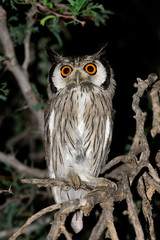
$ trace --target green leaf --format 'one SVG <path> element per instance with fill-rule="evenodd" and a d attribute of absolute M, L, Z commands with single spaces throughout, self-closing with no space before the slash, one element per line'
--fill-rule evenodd
<path fill-rule="evenodd" d="M 7 99 L 7 97 L 3 95 L 0 94 L 0 99 L 4 101 L 8 100 Z"/>
<path fill-rule="evenodd" d="M 75 5 L 75 1 L 73 0 L 68 0 L 68 2 L 72 5 L 70 6 L 74 6 Z"/>
<path fill-rule="evenodd" d="M 9 93 L 9 89 L 7 89 L 7 82 L 3 82 L 5 83 L 1 83 L 0 92 L 1 92 L 0 95 L 0 99 L 4 101 L 8 100 L 7 99 L 7 97 Z"/>
<path fill-rule="evenodd" d="M 44 2 L 45 6 L 49 6 L 47 7 L 52 8 L 53 6 L 53 4 L 49 2 L 47 1 L 49 0 L 44 0 Z"/>
<path fill-rule="evenodd" d="M 56 17 L 52 15 L 49 15 L 47 16 L 42 19 L 41 19 L 40 23 L 43 27 L 44 26 L 46 21 L 49 19 L 55 19 Z"/>

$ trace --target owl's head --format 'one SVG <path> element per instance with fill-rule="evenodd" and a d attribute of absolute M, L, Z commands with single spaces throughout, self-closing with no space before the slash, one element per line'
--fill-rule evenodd
<path fill-rule="evenodd" d="M 71 87 L 77 87 L 85 83 L 88 84 L 103 88 L 110 91 L 114 92 L 114 83 L 112 70 L 109 65 L 105 57 L 105 49 L 103 48 L 95 54 L 89 56 L 75 57 L 63 57 L 51 49 L 47 48 L 47 52 L 50 60 L 52 64 L 49 74 L 49 95 L 50 97 L 57 92 L 62 89 L 66 88 L 71 89 Z"/>

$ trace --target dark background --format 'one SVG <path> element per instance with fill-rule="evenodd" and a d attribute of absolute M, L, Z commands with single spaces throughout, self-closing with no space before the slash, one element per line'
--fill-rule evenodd
<path fill-rule="evenodd" d="M 72 53 L 77 55 L 80 54 L 89 54 L 97 51 L 107 42 L 108 44 L 107 57 L 114 72 L 117 85 L 116 92 L 114 99 L 114 107 L 116 111 L 114 132 L 111 155 L 115 156 L 121 154 L 123 154 L 125 146 L 128 140 L 128 136 L 134 136 L 135 130 L 135 122 L 133 118 L 134 113 L 131 108 L 132 96 L 136 90 L 133 86 L 138 76 L 144 80 L 147 78 L 148 74 L 154 72 L 159 75 L 160 69 L 160 1 L 130 0 L 131 1 L 123 0 L 112 0 L 108 1 L 98 1 L 106 7 L 104 8 L 111 10 L 113 14 L 107 22 L 106 26 L 97 27 L 96 28 L 92 22 L 88 22 L 84 28 L 79 25 L 70 27 L 72 37 L 71 41 L 64 43 L 64 52 L 69 55 Z"/>

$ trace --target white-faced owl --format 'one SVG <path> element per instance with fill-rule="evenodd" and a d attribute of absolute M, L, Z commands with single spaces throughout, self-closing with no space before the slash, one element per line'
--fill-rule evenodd
<path fill-rule="evenodd" d="M 83 181 L 94 183 L 97 185 L 103 185 L 103 178 L 98 178 L 101 168 L 106 162 L 110 148 L 113 128 L 113 113 L 112 100 L 115 88 L 115 82 L 112 70 L 105 57 L 105 52 L 103 48 L 95 54 L 89 56 L 75 57 L 62 57 L 50 49 L 47 50 L 52 66 L 49 72 L 48 82 L 49 102 L 45 110 L 45 147 L 46 157 L 50 178 L 60 178 L 67 179 L 72 183 L 70 188 L 65 191 L 58 187 L 53 187 L 52 190 L 55 201 L 58 203 L 84 197 L 88 192 L 79 188 L 80 182 Z M 75 232 L 79 232 L 83 226 L 82 218 L 83 214 L 81 210 L 75 214 L 72 220 L 72 226 Z"/>

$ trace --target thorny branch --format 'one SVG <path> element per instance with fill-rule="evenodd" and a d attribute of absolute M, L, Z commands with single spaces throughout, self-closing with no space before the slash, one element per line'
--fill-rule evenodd
<path fill-rule="evenodd" d="M 89 216 L 91 211 L 97 203 L 102 207 L 102 212 L 95 226 L 92 230 L 89 239 L 99 239 L 106 229 L 106 236 L 113 240 L 117 240 L 119 239 L 117 230 L 115 226 L 115 221 L 113 216 L 114 208 L 114 203 L 125 200 L 127 204 L 127 210 L 128 216 L 134 228 L 136 239 L 143 240 L 145 237 L 144 227 L 141 222 L 133 196 L 132 190 L 133 186 L 133 182 L 137 181 L 136 185 L 137 191 L 142 200 L 142 211 L 149 227 L 149 232 L 151 240 L 155 240 L 154 223 L 152 214 L 151 201 L 153 195 L 156 191 L 160 194 L 160 179 L 155 168 L 151 164 L 149 161 L 150 156 L 150 152 L 148 140 L 144 132 L 144 126 L 147 115 L 143 113 L 139 105 L 141 97 L 143 96 L 145 90 L 149 87 L 151 87 L 151 95 L 153 115 L 153 125 L 151 131 L 153 137 L 159 133 L 159 112 L 160 104 L 157 98 L 159 91 L 160 82 L 155 74 L 150 74 L 146 80 L 137 79 L 138 83 L 136 84 L 137 90 L 133 97 L 133 101 L 132 108 L 135 113 L 136 127 L 136 131 L 131 148 L 128 154 L 126 155 L 119 156 L 109 162 L 102 168 L 101 173 L 112 168 L 111 172 L 105 175 L 106 177 L 110 177 L 116 181 L 117 185 L 117 189 L 108 187 L 98 188 L 91 183 L 81 182 L 81 188 L 91 190 L 83 199 L 78 199 L 76 200 L 54 205 L 44 209 L 30 217 L 27 221 L 9 240 L 13 240 L 26 231 L 26 228 L 33 222 L 49 211 L 57 210 L 50 231 L 46 240 L 56 239 L 63 234 L 67 239 L 71 240 L 72 236 L 66 227 L 65 223 L 70 213 L 81 209 L 85 216 Z M 63 179 L 21 179 L 22 183 L 28 183 L 35 184 L 39 187 L 58 186 L 64 187 L 69 186 L 69 182 Z M 159 150 L 156 157 L 159 156 Z M 122 174 L 114 174 L 118 172 Z"/>

